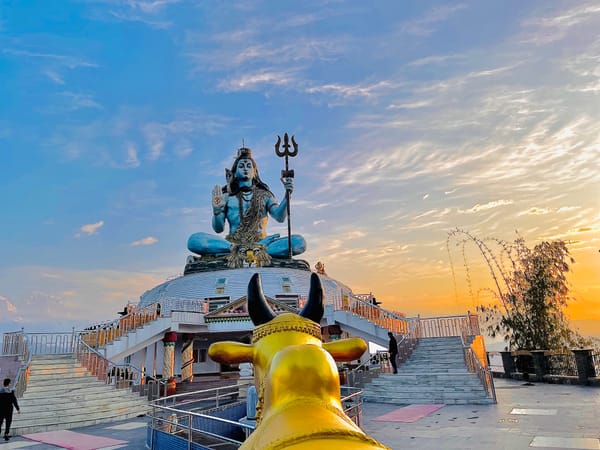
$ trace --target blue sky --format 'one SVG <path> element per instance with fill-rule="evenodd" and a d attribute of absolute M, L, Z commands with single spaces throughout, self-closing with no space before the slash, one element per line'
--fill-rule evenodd
<path fill-rule="evenodd" d="M 0 224 L 0 324 L 1 330 L 82 324 L 108 319 L 149 288 L 184 270 L 187 237 L 195 231 L 209 231 L 211 186 L 224 183 L 224 174 L 242 140 L 253 149 L 262 177 L 280 199 L 283 192 L 278 175 L 284 163 L 272 150 L 278 134 L 295 134 L 301 153 L 290 163 L 297 173 L 292 205 L 292 228 L 306 237 L 310 249 L 303 257 L 312 264 L 323 260 L 330 275 L 352 285 L 357 293 L 372 291 L 391 309 L 426 315 L 464 312 L 478 301 L 468 296 L 463 274 L 458 274 L 456 295 L 445 242 L 449 230 L 459 227 L 479 236 L 513 240 L 516 230 L 532 245 L 542 239 L 567 239 L 576 262 L 573 277 L 573 319 L 587 331 L 600 330 L 599 242 L 600 120 L 600 7 L 596 1 L 407 1 L 205 2 L 177 0 L 0 1 L 0 197 L 3 212 Z M 489 281 L 475 253 L 469 259 L 482 287 Z M 285 226 L 270 222 L 268 231 L 285 233 Z"/>

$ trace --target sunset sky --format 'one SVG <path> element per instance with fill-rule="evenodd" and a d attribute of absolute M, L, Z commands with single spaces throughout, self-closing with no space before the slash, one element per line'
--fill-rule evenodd
<path fill-rule="evenodd" d="M 465 249 L 475 295 L 469 295 L 462 251 L 450 240 L 454 277 L 446 244 L 449 232 L 459 227 L 482 239 L 489 237 L 512 241 L 520 234 L 531 247 L 541 240 L 565 239 L 575 260 L 570 278 L 574 300 L 568 310 L 573 323 L 585 334 L 600 336 L 600 4 L 595 0 L 533 1 L 310 1 L 304 2 L 147 0 L 0 1 L 0 251 L 0 331 L 68 329 L 114 318 L 127 302 L 136 302 L 143 292 L 184 270 L 187 237 L 195 231 L 211 231 L 210 193 L 214 184 L 224 184 L 224 173 L 242 142 L 252 148 L 261 176 L 279 199 L 284 193 L 278 176 L 284 162 L 273 153 L 277 134 L 295 134 L 300 154 L 289 162 L 297 176 L 292 201 L 292 229 L 306 237 L 309 249 L 302 257 L 312 265 L 322 260 L 329 275 L 351 286 L 356 293 L 373 292 L 386 308 L 424 316 L 455 314 L 474 309 L 492 280 L 473 246 Z M 286 227 L 271 220 L 267 231 L 286 234 Z"/>

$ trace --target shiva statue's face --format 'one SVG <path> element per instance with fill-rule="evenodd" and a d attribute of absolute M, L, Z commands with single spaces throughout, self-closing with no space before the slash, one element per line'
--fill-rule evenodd
<path fill-rule="evenodd" d="M 238 180 L 252 180 L 255 176 L 255 168 L 252 160 L 242 158 L 237 163 L 235 175 Z"/>

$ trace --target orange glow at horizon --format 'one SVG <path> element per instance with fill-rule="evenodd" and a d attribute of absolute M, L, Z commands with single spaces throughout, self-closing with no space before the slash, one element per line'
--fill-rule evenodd
<path fill-rule="evenodd" d="M 427 273 L 416 271 L 413 278 L 405 275 L 395 278 L 393 273 L 368 271 L 363 266 L 358 274 L 351 263 L 345 262 L 341 265 L 332 264 L 330 269 L 336 272 L 330 276 L 346 282 L 351 279 L 351 287 L 355 293 L 363 293 L 372 292 L 385 309 L 403 312 L 409 317 L 420 315 L 420 317 L 464 314 L 468 311 L 474 312 L 478 304 L 487 304 L 494 300 L 492 293 L 495 289 L 488 267 L 473 257 L 469 262 L 473 297 L 469 292 L 464 267 L 455 261 L 456 293 L 449 262 L 444 270 L 432 270 Z M 568 275 L 571 299 L 566 310 L 572 328 L 587 336 L 600 337 L 600 255 L 595 247 L 570 252 L 575 260 Z M 344 276 L 335 276 L 339 273 Z"/>

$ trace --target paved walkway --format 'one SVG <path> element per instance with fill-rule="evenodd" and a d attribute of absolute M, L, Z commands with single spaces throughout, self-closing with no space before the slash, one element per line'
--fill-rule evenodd
<path fill-rule="evenodd" d="M 365 403 L 363 413 L 363 427 L 367 433 L 395 450 L 406 449 L 511 449 L 591 449 L 600 450 L 600 388 L 563 385 L 529 384 L 520 381 L 496 379 L 498 405 L 471 406 L 445 406 L 412 423 L 375 421 L 374 419 L 399 408 L 393 405 Z M 145 449 L 146 419 L 139 418 L 115 423 L 98 425 L 70 430 L 79 433 L 122 440 L 128 443 L 104 448 L 139 450 Z M 7 444 L 0 440 L 0 450 L 9 449 L 55 450 L 62 447 L 39 443 L 20 437 L 14 437 Z"/>
<path fill-rule="evenodd" d="M 494 405 L 484 405 L 446 406 L 413 423 L 387 422 L 372 421 L 377 417 L 394 410 L 395 406 L 380 404 L 365 404 L 363 428 L 367 433 L 394 449 L 504 449 L 509 450 L 534 448 L 549 449 L 600 449 L 600 388 L 537 383 L 530 385 L 522 381 L 495 379 L 498 403 Z"/>

